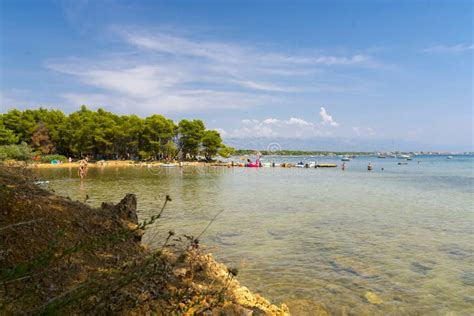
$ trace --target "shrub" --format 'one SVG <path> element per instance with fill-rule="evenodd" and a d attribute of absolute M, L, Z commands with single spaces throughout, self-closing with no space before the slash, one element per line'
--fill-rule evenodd
<path fill-rule="evenodd" d="M 6 145 L 0 146 L 0 160 L 8 160 L 27 161 L 32 159 L 34 155 L 32 149 L 24 142 L 19 145 Z"/>

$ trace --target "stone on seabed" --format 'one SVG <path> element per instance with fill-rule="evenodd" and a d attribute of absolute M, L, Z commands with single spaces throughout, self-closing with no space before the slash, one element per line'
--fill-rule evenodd
<path fill-rule="evenodd" d="M 365 293 L 365 297 L 369 303 L 377 305 L 383 303 L 383 300 L 378 297 L 375 293 L 369 291 Z"/>

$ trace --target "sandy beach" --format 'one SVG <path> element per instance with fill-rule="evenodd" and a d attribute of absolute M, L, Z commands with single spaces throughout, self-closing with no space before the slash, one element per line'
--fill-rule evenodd
<path fill-rule="evenodd" d="M 122 167 L 137 167 L 158 166 L 165 165 L 165 163 L 156 161 L 152 162 L 140 162 L 129 160 L 112 160 L 108 161 L 100 161 L 87 164 L 88 168 L 99 168 Z M 57 164 L 45 163 L 30 163 L 25 167 L 32 168 L 48 169 L 67 168 L 79 168 L 79 161 L 69 163 L 69 162 Z M 217 163 L 195 162 L 172 162 L 172 164 L 183 166 L 226 166 L 226 163 Z M 14 165 L 18 165 L 18 161 L 11 164 Z"/>

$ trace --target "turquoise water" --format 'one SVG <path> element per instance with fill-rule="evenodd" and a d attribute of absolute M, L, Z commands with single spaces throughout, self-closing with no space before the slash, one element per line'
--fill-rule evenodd
<path fill-rule="evenodd" d="M 83 183 L 79 180 L 75 169 L 44 169 L 35 171 L 43 178 L 51 180 L 50 185 L 57 193 L 81 200 L 88 194 L 89 204 L 97 206 L 103 201 L 118 201 L 128 192 L 138 195 L 140 217 L 144 219 L 157 212 L 167 193 L 174 199 L 161 220 L 146 236 L 146 242 L 157 245 L 170 228 L 180 233 L 198 235 L 218 211 L 225 210 L 201 238 L 203 244 L 226 264 L 239 268 L 239 280 L 245 285 L 275 302 L 286 302 L 297 314 L 310 315 L 315 303 L 322 305 L 334 314 L 451 315 L 474 315 L 474 271 L 473 156 L 456 156 L 450 161 L 443 156 L 437 157 L 417 156 L 406 165 L 396 165 L 401 160 L 390 158 L 360 157 L 346 163 L 346 170 L 333 169 L 189 167 L 182 169 L 111 168 L 91 169 Z M 271 157 L 267 160 L 335 162 L 341 164 L 339 158 Z M 367 292 L 374 293 L 383 301 L 379 304 L 371 304 L 366 297 Z M 369 161 L 375 166 L 373 172 L 366 171 Z"/>

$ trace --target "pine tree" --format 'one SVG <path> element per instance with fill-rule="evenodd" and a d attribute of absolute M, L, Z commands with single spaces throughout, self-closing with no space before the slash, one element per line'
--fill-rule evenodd
<path fill-rule="evenodd" d="M 44 126 L 44 124 L 40 122 L 35 129 L 31 138 L 31 143 L 32 147 L 36 149 L 41 151 L 43 154 L 47 154 L 51 153 L 54 149 L 54 145 L 50 139 L 49 130 L 48 128 Z"/>

